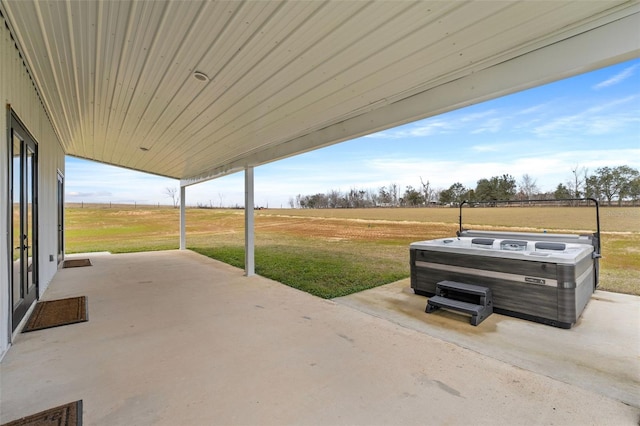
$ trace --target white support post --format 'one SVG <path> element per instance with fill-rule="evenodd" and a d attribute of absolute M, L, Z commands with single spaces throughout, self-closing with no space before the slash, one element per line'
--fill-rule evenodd
<path fill-rule="evenodd" d="M 255 263 L 254 250 L 255 246 L 254 233 L 254 171 L 253 167 L 246 167 L 245 170 L 245 276 L 251 276 L 255 275 Z"/>
<path fill-rule="evenodd" d="M 185 250 L 186 248 L 186 190 L 186 186 L 181 186 L 180 189 L 180 250 Z"/>

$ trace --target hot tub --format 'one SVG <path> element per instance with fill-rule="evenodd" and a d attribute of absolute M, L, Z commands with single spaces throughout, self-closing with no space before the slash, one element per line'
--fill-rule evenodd
<path fill-rule="evenodd" d="M 593 237 L 563 234 L 542 234 L 464 231 L 456 237 L 416 242 L 410 245 L 411 286 L 418 295 L 433 296 L 436 292 L 436 284 L 441 281 L 453 281 L 482 286 L 490 288 L 493 295 L 493 311 L 500 313 L 535 321 L 563 328 L 570 328 L 580 316 L 597 284 L 597 257 L 594 251 Z"/>

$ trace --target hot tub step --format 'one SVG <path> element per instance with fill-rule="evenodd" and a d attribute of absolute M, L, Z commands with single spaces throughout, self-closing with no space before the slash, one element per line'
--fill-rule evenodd
<path fill-rule="evenodd" d="M 426 312 L 430 313 L 440 308 L 449 309 L 471 315 L 470 323 L 475 326 L 479 324 L 493 312 L 493 306 L 491 289 L 485 287 L 469 284 L 450 281 L 441 281 L 436 284 L 436 295 L 430 298 L 426 307 Z"/>

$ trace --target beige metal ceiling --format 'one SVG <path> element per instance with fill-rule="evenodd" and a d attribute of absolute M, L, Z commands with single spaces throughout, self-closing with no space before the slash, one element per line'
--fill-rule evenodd
<path fill-rule="evenodd" d="M 3 13 L 8 19 L 67 154 L 193 182 L 333 143 L 350 137 L 422 117 L 459 105 L 454 90 L 442 90 L 447 84 L 629 16 L 638 16 L 638 1 L 377 1 L 247 1 L 70 1 L 2 0 Z M 438 96 L 443 106 L 399 115 L 391 119 L 380 118 L 382 112 L 418 94 Z M 516 84 L 501 89 L 499 80 L 492 88 L 492 97 L 518 88 Z M 206 74 L 210 80 L 205 83 L 192 77 L 195 70 Z M 344 128 L 358 118 L 362 122 L 352 129 Z"/>

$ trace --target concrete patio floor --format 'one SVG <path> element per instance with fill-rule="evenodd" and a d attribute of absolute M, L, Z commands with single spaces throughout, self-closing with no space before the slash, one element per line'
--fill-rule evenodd
<path fill-rule="evenodd" d="M 444 310 L 431 314 L 424 313 L 428 298 L 415 295 L 410 286 L 410 279 L 401 281 L 337 299 L 336 302 L 391 321 L 398 324 L 519 367 L 620 400 L 635 407 L 640 407 L 640 297 L 608 292 L 596 291 L 575 326 L 571 330 L 562 329 L 493 313 L 477 327 L 470 326 L 469 317 Z"/>
<path fill-rule="evenodd" d="M 84 425 L 275 425 L 476 424 L 637 425 L 640 417 L 638 398 L 638 299 L 597 292 L 576 329 L 564 330 L 494 315 L 475 328 L 452 313 L 423 314 L 426 299 L 408 293 L 406 281 L 333 301 L 323 300 L 261 277 L 244 277 L 242 271 L 189 251 L 169 251 L 115 255 L 90 254 L 94 266 L 60 270 L 42 300 L 84 295 L 88 296 L 89 322 L 20 334 L 0 364 L 0 423 L 78 399 L 84 400 Z M 597 374 L 574 353 L 581 353 L 603 368 Z M 610 336 L 621 328 L 626 330 L 627 341 L 618 341 L 620 335 Z M 627 314 L 613 313 L 620 304 Z M 601 345 L 621 347 L 602 351 Z"/>

